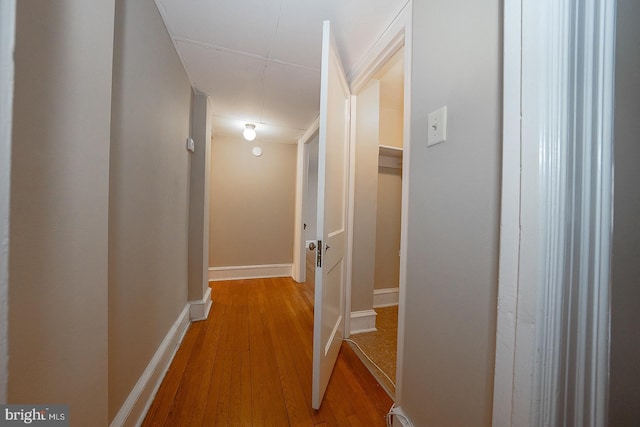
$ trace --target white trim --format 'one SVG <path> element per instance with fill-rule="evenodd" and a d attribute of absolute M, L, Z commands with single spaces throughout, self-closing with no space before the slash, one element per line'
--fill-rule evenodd
<path fill-rule="evenodd" d="M 356 126 L 357 96 L 351 95 L 350 100 L 350 114 L 349 159 L 348 193 L 347 222 L 346 264 L 345 303 L 345 314 L 351 312 L 352 300 L 352 286 L 354 234 L 355 208 L 356 146 Z M 345 315 L 345 338 L 349 338 L 351 331 L 351 315 Z"/>
<path fill-rule="evenodd" d="M 542 88 L 530 94 L 537 102 L 537 128 L 522 136 L 538 149 L 541 203 L 540 220 L 541 227 L 540 244 L 542 274 L 538 294 L 536 362 L 534 366 L 534 410 L 531 424 L 561 424 L 575 426 L 605 426 L 607 422 L 609 354 L 609 306 L 610 244 L 612 235 L 613 105 L 615 34 L 615 0 L 584 2 L 578 0 L 550 1 L 540 9 L 540 24 L 535 30 L 537 38 L 541 28 L 547 37 L 539 38 L 541 46 L 533 50 L 529 59 L 541 65 L 544 77 L 539 84 Z M 528 64 L 524 55 L 523 68 Z"/>
<path fill-rule="evenodd" d="M 209 281 L 235 280 L 261 278 L 284 277 L 291 277 L 293 265 L 291 264 L 274 264 L 270 265 L 259 265 L 237 266 L 213 267 L 209 267 Z"/>
<path fill-rule="evenodd" d="M 399 305 L 399 286 L 394 288 L 374 289 L 373 296 L 373 307 L 376 308 L 395 306 Z"/>
<path fill-rule="evenodd" d="M 9 215 L 10 193 L 12 116 L 14 77 L 14 63 L 13 56 L 15 41 L 15 20 L 16 0 L 1 0 L 0 5 L 0 404 L 7 403 L 8 365 L 9 350 L 8 335 L 8 290 L 9 286 L 8 273 L 9 243 Z"/>
<path fill-rule="evenodd" d="M 503 186 L 503 205 L 493 419 L 493 426 L 545 425 L 606 426 L 609 322 L 609 276 L 612 194 L 612 162 L 613 74 L 615 42 L 615 1 L 583 2 L 576 0 L 508 0 L 505 4 L 505 75 L 503 180 L 511 185 Z"/>
<path fill-rule="evenodd" d="M 180 344 L 189 326 L 189 305 L 187 304 L 168 332 L 144 371 L 109 427 L 132 426 L 137 426 L 141 425 Z"/>
<path fill-rule="evenodd" d="M 512 426 L 512 404 L 514 396 L 514 359 L 515 355 L 519 257 L 520 253 L 520 227 L 521 119 L 520 105 L 521 101 L 521 0 L 506 0 L 504 4 L 503 95 L 503 139 L 502 182 L 499 268 L 496 345 L 492 426 Z"/>
<path fill-rule="evenodd" d="M 407 26 L 411 21 L 411 3 L 409 0 L 376 42 L 372 48 L 363 59 L 350 73 L 348 77 L 352 93 L 357 94 L 370 81 L 373 76 L 401 47 L 405 45 L 405 31 Z"/>
<path fill-rule="evenodd" d="M 376 319 L 377 313 L 372 309 L 370 310 L 366 310 L 351 312 L 350 315 L 350 331 L 349 331 L 351 335 L 360 333 L 373 332 L 377 331 L 376 326 Z"/>
<path fill-rule="evenodd" d="M 309 144 L 318 132 L 319 130 L 319 122 L 320 120 L 319 115 L 312 123 L 302 136 L 301 135 L 300 139 L 297 141 L 305 144 Z"/>
<path fill-rule="evenodd" d="M 405 320 L 407 269 L 407 243 L 409 230 L 408 224 L 410 169 L 411 135 L 411 109 L 412 53 L 413 49 L 412 38 L 412 1 L 410 0 L 405 8 L 403 20 L 404 24 L 404 109 L 403 123 L 402 186 L 401 229 L 400 260 L 399 289 L 398 325 L 397 340 L 396 373 L 395 403 L 400 406 L 402 399 L 402 387 L 405 333 Z"/>
<path fill-rule="evenodd" d="M 211 289 L 212 288 L 208 287 L 202 300 L 189 301 L 189 317 L 191 322 L 197 321 L 206 320 L 208 316 L 210 309 L 212 305 L 211 293 Z"/>

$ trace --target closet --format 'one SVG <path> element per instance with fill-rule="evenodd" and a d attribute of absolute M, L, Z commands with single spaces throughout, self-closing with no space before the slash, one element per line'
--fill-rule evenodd
<path fill-rule="evenodd" d="M 398 291 L 400 268 L 400 243 L 402 188 L 402 162 L 404 79 L 403 48 L 378 71 L 364 89 L 356 96 L 355 163 L 351 311 L 350 337 L 365 362 L 393 397 L 395 390 Z"/>

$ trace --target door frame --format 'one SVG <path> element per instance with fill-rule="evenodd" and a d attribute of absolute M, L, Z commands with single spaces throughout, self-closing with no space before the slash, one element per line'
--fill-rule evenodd
<path fill-rule="evenodd" d="M 351 311 L 352 273 L 353 231 L 355 196 L 355 110 L 357 103 L 357 96 L 366 86 L 373 77 L 393 56 L 400 48 L 404 47 L 403 64 L 404 68 L 403 131 L 403 151 L 401 225 L 400 262 L 398 320 L 396 367 L 396 385 L 395 402 L 399 407 L 401 400 L 402 366 L 404 347 L 406 276 L 407 267 L 406 263 L 408 227 L 409 162 L 411 139 L 410 128 L 411 106 L 411 75 L 412 55 L 411 38 L 412 14 L 412 1 L 408 1 L 374 45 L 360 65 L 348 77 L 351 83 L 352 101 L 351 146 L 349 188 L 349 226 L 347 244 L 348 263 L 347 270 L 345 328 L 345 337 L 348 338 L 350 329 L 349 323 Z"/>
<path fill-rule="evenodd" d="M 9 234 L 10 178 L 11 165 L 12 123 L 14 64 L 13 56 L 15 44 L 16 0 L 2 0 L 0 4 L 0 404 L 7 403 L 8 369 L 8 353 L 9 349 L 8 336 L 8 294 L 9 282 L 8 278 Z"/>
<path fill-rule="evenodd" d="M 608 384 L 610 247 L 612 234 L 613 168 L 613 90 L 615 51 L 615 0 L 583 3 L 577 11 L 577 0 L 505 0 L 504 11 L 503 177 L 493 414 L 493 426 L 552 425 L 562 418 L 570 425 L 605 426 L 606 422 Z M 592 37 L 579 36 L 582 31 Z"/>

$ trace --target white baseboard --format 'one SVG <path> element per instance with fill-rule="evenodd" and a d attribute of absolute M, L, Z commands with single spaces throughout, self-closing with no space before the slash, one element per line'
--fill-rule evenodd
<path fill-rule="evenodd" d="M 189 326 L 189 304 L 187 304 L 164 338 L 154 355 L 124 403 L 111 423 L 109 427 L 117 427 L 140 426 L 151 404 L 177 350 Z"/>
<path fill-rule="evenodd" d="M 377 331 L 375 326 L 377 313 L 373 310 L 365 310 L 359 311 L 351 312 L 350 317 L 350 325 L 349 327 L 351 335 L 361 333 L 369 332 L 373 332 Z"/>
<path fill-rule="evenodd" d="M 197 321 L 206 320 L 208 316 L 212 304 L 211 295 L 211 288 L 208 287 L 202 300 L 190 301 L 189 304 L 189 317 L 192 322 Z"/>
<path fill-rule="evenodd" d="M 398 305 L 399 301 L 399 289 L 397 286 L 396 288 L 374 289 L 373 306 L 374 308 L 381 307 L 385 307 L 394 306 Z"/>
<path fill-rule="evenodd" d="M 230 266 L 226 267 L 209 267 L 209 281 L 235 280 L 259 278 L 282 277 L 291 277 L 293 265 L 291 264 L 273 264 L 271 265 Z"/>

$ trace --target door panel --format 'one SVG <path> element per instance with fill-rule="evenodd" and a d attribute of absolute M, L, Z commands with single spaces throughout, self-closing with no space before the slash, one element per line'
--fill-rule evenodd
<path fill-rule="evenodd" d="M 321 95 L 319 140 L 317 225 L 318 247 L 321 263 L 316 266 L 315 287 L 313 363 L 312 405 L 315 410 L 319 408 L 336 360 L 344 334 L 346 266 L 345 258 L 346 248 L 347 200 L 349 129 L 349 103 L 350 93 L 340 60 L 334 44 L 329 21 L 323 23 L 323 38 L 321 80 Z"/>

